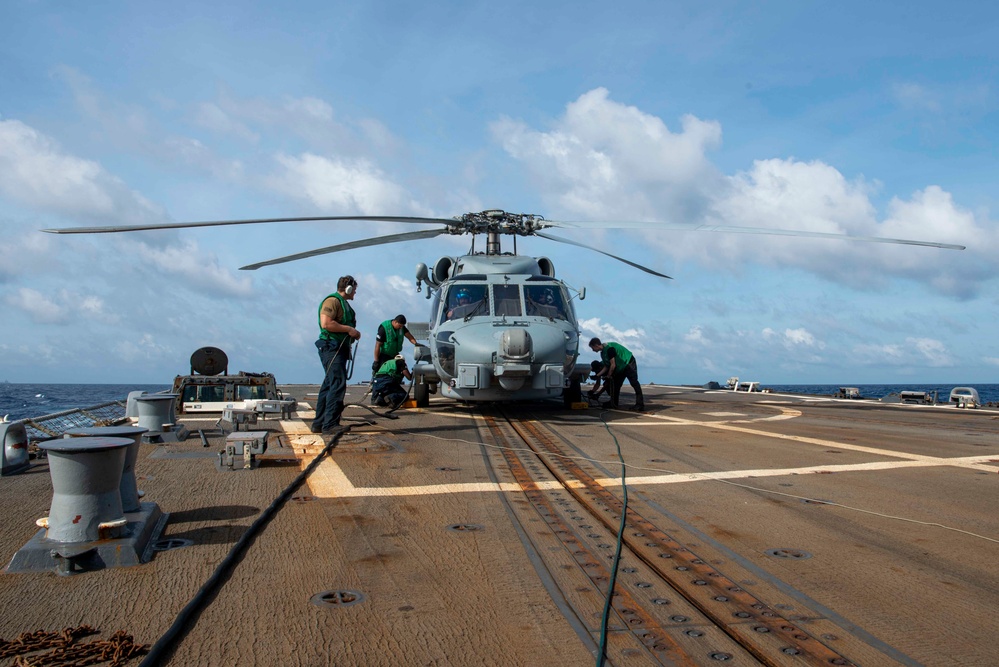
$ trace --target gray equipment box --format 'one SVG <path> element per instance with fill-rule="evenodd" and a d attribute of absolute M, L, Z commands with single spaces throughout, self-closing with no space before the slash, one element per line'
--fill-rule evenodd
<path fill-rule="evenodd" d="M 226 438 L 225 449 L 219 452 L 218 468 L 222 471 L 247 470 L 258 467 L 256 456 L 266 453 L 268 432 L 264 431 L 231 432 Z"/>

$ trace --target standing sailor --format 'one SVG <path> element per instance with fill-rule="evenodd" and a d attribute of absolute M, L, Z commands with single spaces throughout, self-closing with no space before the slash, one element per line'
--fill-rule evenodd
<path fill-rule="evenodd" d="M 374 360 L 372 366 L 372 374 L 377 373 L 380 367 L 387 361 L 391 360 L 402 351 L 404 337 L 417 346 L 417 341 L 406 327 L 407 319 L 404 314 L 399 314 L 394 319 L 385 321 L 378 326 L 374 351 Z"/>
<path fill-rule="evenodd" d="M 620 390 L 626 378 L 636 393 L 636 405 L 629 409 L 637 411 L 645 411 L 643 393 L 638 379 L 636 359 L 632 353 L 622 345 L 614 342 L 602 343 L 599 338 L 595 337 L 588 342 L 592 351 L 600 353 L 604 367 L 597 375 L 607 377 L 606 385 L 609 387 L 610 407 L 615 408 L 619 407 Z"/>
<path fill-rule="evenodd" d="M 332 435 L 340 425 L 340 418 L 344 408 L 344 398 L 348 379 L 347 362 L 351 355 L 350 347 L 353 341 L 360 339 L 361 335 L 357 329 L 355 312 L 349 303 L 356 295 L 357 281 L 348 274 L 338 280 L 336 292 L 327 296 L 320 305 L 318 313 L 320 332 L 316 345 L 324 370 L 324 378 L 316 403 L 316 415 L 311 426 L 311 432 Z"/>

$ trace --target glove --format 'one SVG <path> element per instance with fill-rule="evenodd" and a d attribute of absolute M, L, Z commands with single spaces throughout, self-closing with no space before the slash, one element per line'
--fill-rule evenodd
<path fill-rule="evenodd" d="M 376 359 L 372 364 L 372 373 L 376 373 L 380 367 L 381 365 Z"/>

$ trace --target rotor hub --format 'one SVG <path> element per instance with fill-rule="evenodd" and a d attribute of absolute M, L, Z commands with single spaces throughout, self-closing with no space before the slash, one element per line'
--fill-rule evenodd
<path fill-rule="evenodd" d="M 454 218 L 458 224 L 450 225 L 449 234 L 502 234 L 528 236 L 532 234 L 537 230 L 548 227 L 542 216 L 531 214 L 518 214 L 510 213 L 500 210 L 485 210 L 487 211 L 468 213 Z"/>

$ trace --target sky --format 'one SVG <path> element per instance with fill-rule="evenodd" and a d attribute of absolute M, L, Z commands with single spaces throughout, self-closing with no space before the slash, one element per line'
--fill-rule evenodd
<path fill-rule="evenodd" d="M 444 237 L 355 250 L 249 271 L 238 267 L 267 259 L 422 226 L 359 222 L 306 222 L 83 236 L 43 234 L 45 228 L 322 215 L 454 216 L 491 208 L 556 220 L 635 221 L 772 228 L 923 240 L 968 246 L 965 251 L 772 235 L 645 229 L 553 230 L 560 235 L 669 274 L 666 281 L 585 249 L 538 238 L 518 239 L 518 252 L 552 259 L 558 277 L 587 295 L 575 304 L 582 336 L 620 342 L 636 354 L 641 381 L 697 385 L 734 376 L 767 384 L 996 383 L 999 379 L 999 237 L 996 184 L 999 173 L 999 7 L 993 3 L 727 2 L 311 2 L 170 2 L 6 0 L 0 22 L 0 382 L 166 384 L 188 371 L 191 352 L 208 345 L 227 352 L 230 371 L 273 372 L 279 383 L 314 383 L 323 377 L 316 349 L 317 307 L 343 274 L 356 276 L 362 376 L 367 370 L 377 325 L 402 311 L 412 321 L 428 320 L 429 302 L 415 289 L 415 265 L 468 252 L 468 237 Z"/>

